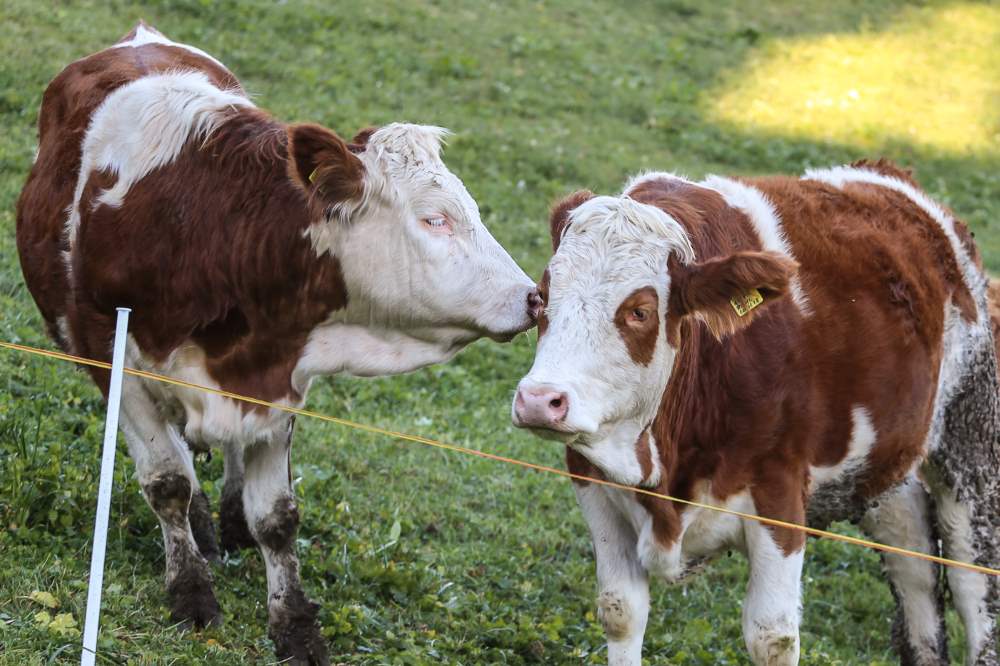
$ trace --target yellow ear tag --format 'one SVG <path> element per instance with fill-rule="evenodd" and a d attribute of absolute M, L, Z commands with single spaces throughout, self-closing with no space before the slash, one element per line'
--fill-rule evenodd
<path fill-rule="evenodd" d="M 730 302 L 737 314 L 741 317 L 745 316 L 751 311 L 763 303 L 764 299 L 760 292 L 755 287 L 744 294 L 739 296 L 734 296 Z"/>
<path fill-rule="evenodd" d="M 310 183 L 315 183 L 315 180 L 318 172 L 319 166 L 317 166 L 312 172 L 309 176 L 308 179 Z"/>

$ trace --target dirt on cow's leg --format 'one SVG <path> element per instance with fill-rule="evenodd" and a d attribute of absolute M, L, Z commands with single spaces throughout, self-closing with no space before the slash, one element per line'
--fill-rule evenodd
<path fill-rule="evenodd" d="M 212 590 L 212 581 L 206 559 L 192 545 L 194 538 L 188 525 L 188 510 L 192 500 L 191 483 L 185 474 L 173 472 L 165 472 L 142 484 L 144 494 L 160 520 L 165 542 L 167 569 L 167 590 L 170 601 L 172 621 L 196 627 L 202 627 L 221 623 L 221 611 Z"/>
<path fill-rule="evenodd" d="M 268 585 L 269 636 L 274 641 L 277 657 L 282 663 L 306 666 L 329 665 L 326 643 L 319 631 L 317 617 L 319 606 L 306 597 L 301 584 L 295 546 L 299 517 L 291 487 L 289 460 L 292 426 L 290 421 L 287 442 L 259 443 L 246 450 L 246 471 L 244 487 L 244 505 L 247 518 L 265 561 Z"/>
<path fill-rule="evenodd" d="M 165 423 L 160 413 L 139 381 L 126 376 L 122 394 L 122 428 L 138 473 L 140 486 L 147 501 L 159 520 L 164 539 L 166 566 L 166 582 L 173 620 L 187 625 L 204 626 L 221 622 L 221 611 L 213 592 L 209 566 L 199 549 L 189 517 L 193 516 L 196 523 L 208 515 L 207 503 L 199 509 L 198 495 L 200 491 L 189 447 L 174 427 Z M 198 529 L 206 536 L 208 531 L 202 526 Z"/>
<path fill-rule="evenodd" d="M 936 509 L 946 557 L 993 568 L 1000 567 L 1000 461 L 1000 398 L 994 347 L 990 338 L 967 350 L 964 360 L 968 365 L 957 392 L 945 408 L 938 430 L 940 436 L 924 466 L 923 472 L 936 502 Z M 953 602 L 964 624 L 970 666 L 998 666 L 1000 634 L 996 621 L 1000 613 L 1000 578 L 950 566 L 946 574 Z"/>
<path fill-rule="evenodd" d="M 225 465 L 223 489 L 221 494 L 219 514 L 220 540 L 223 551 L 229 553 L 237 553 L 242 549 L 256 547 L 256 542 L 247 523 L 244 509 L 243 496 L 244 472 L 244 450 L 242 445 L 232 444 L 224 447 L 224 461 Z"/>
<path fill-rule="evenodd" d="M 221 560 L 219 548 L 217 543 L 214 524 L 212 520 L 210 502 L 204 491 L 199 488 L 192 496 L 189 511 L 189 520 L 194 539 L 202 556 L 211 563 L 217 563 Z"/>

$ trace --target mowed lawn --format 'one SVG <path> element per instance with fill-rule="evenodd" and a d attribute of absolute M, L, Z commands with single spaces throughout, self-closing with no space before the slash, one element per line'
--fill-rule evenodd
<path fill-rule="evenodd" d="M 45 85 L 65 64 L 110 44 L 142 17 L 172 38 L 202 47 L 228 64 L 263 107 L 285 120 L 321 122 L 350 137 L 357 128 L 397 120 L 441 124 L 454 130 L 445 158 L 479 202 L 485 222 L 531 275 L 540 275 L 549 250 L 546 215 L 553 198 L 579 187 L 616 193 L 629 173 L 652 168 L 689 174 L 786 172 L 884 154 L 915 169 L 920 182 L 973 226 L 991 270 L 1000 266 L 1000 6 L 980 3 L 822 2 L 815 0 L 757 3 L 668 0 L 657 2 L 420 2 L 408 0 L 368 3 L 172 0 L 140 6 L 123 2 L 53 3 L 5 0 L 0 13 L 0 340 L 51 347 L 20 274 L 14 240 L 14 204 L 33 157 L 37 108 Z M 320 619 L 335 662 L 374 664 L 604 663 L 604 636 L 594 615 L 595 580 L 589 538 L 568 482 L 556 477 L 301 419 L 292 462 L 302 518 L 299 546 L 306 589 L 322 606 Z M 85 375 L 66 365 L 0 350 L 0 664 L 70 663 L 79 659 L 103 414 L 103 403 Z M 250 550 L 215 569 L 216 590 L 225 613 L 225 628 L 185 633 L 168 626 L 159 528 L 136 485 L 127 455 L 118 454 L 101 633 L 102 664 L 271 663 L 274 651 L 266 635 L 266 586 L 261 559 Z M 531 363 L 534 332 L 506 346 L 478 342 L 449 364 L 394 378 L 363 380 L 339 377 L 318 383 L 307 404 L 310 409 L 549 465 L 562 466 L 562 449 L 512 429 L 508 414 L 512 389 Z M 889 641 L 893 605 L 875 554 L 847 545 L 811 541 L 804 571 L 803 664 L 894 663 Z M 746 664 L 740 628 L 741 602 L 748 572 L 742 557 L 733 553 L 682 587 L 655 584 L 645 654 L 653 664 Z M 197 464 L 204 486 L 217 500 L 222 467 L 219 455 Z M 961 658 L 960 636 L 951 613 L 954 658 Z"/>

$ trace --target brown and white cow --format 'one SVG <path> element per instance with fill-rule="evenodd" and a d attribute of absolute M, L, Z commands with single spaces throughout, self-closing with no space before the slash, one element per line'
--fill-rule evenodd
<path fill-rule="evenodd" d="M 532 326 L 539 302 L 535 286 L 483 226 L 475 201 L 440 159 L 440 128 L 397 123 L 361 133 L 351 144 L 319 125 L 281 123 L 255 107 L 233 75 L 214 58 L 141 24 L 116 45 L 69 65 L 47 87 L 39 114 L 39 152 L 18 204 L 17 238 L 25 279 L 52 333 L 64 348 L 95 359 L 109 358 L 116 306 L 132 307 L 128 365 L 288 405 L 301 405 L 313 377 L 342 372 L 364 376 L 399 373 L 446 360 L 480 336 L 504 341 Z M 315 624 L 316 608 L 303 594 L 294 547 L 298 516 L 288 473 L 292 420 L 285 412 L 251 406 L 216 395 L 125 378 L 122 422 L 142 490 L 161 523 L 166 547 L 167 585 L 174 619 L 204 626 L 221 618 L 205 557 L 218 555 L 206 498 L 199 488 L 189 448 L 223 447 L 226 455 L 222 537 L 235 547 L 252 535 L 262 552 L 267 568 L 269 628 L 279 656 L 300 663 L 326 663 L 326 649 Z M 92 369 L 95 381 L 105 390 L 108 373 Z"/>
<path fill-rule="evenodd" d="M 1000 566 L 1000 421 L 995 353 L 987 309 L 986 282 L 968 229 L 918 188 L 908 173 L 882 161 L 807 172 L 804 177 L 710 178 L 698 183 L 661 172 L 633 178 L 620 196 L 572 195 L 552 211 L 553 255 L 541 283 L 544 305 L 534 366 L 519 384 L 513 407 L 513 423 L 567 443 L 567 464 L 573 472 L 771 518 L 823 527 L 835 520 L 857 521 L 878 541 L 928 553 L 937 552 L 939 535 L 948 557 L 994 567 Z M 649 605 L 648 576 L 678 581 L 722 550 L 741 549 L 749 559 L 751 575 L 742 614 L 745 642 L 755 664 L 795 664 L 799 657 L 800 583 L 805 537 L 800 533 L 590 483 L 576 483 L 576 494 L 593 537 L 599 589 L 598 606 L 612 664 L 639 664 Z M 906 664 L 948 664 L 939 571 L 927 561 L 887 554 L 883 562 L 899 606 L 893 640 Z M 998 580 L 966 570 L 949 567 L 946 580 L 967 632 L 969 664 L 997 664 Z"/>

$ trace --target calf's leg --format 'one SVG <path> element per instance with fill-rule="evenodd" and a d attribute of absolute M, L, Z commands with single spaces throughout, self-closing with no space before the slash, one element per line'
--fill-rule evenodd
<path fill-rule="evenodd" d="M 792 666 L 798 663 L 800 650 L 799 639 L 799 628 L 801 609 L 801 575 L 805 543 L 796 543 L 797 550 L 787 554 L 779 547 L 771 528 L 755 521 L 746 521 L 744 528 L 750 572 L 747 595 L 743 607 L 743 627 L 744 639 L 753 663 L 759 666 Z"/>
<path fill-rule="evenodd" d="M 124 380 L 122 403 L 122 429 L 137 470 L 140 486 L 147 501 L 159 519 L 165 545 L 166 581 L 172 620 L 200 627 L 221 622 L 221 611 L 213 592 L 210 571 L 196 541 L 189 518 L 192 500 L 200 491 L 189 448 L 175 428 L 165 422 L 140 381 L 126 376 Z"/>
<path fill-rule="evenodd" d="M 608 666 L 640 666 L 643 637 L 649 612 L 649 597 L 647 573 L 640 563 L 636 550 L 637 537 L 631 526 L 619 514 L 608 498 L 604 488 L 595 484 L 574 484 L 577 498 L 591 533 L 595 553 L 599 593 L 597 602 L 599 618 L 604 628 L 608 643 Z"/>
<path fill-rule="evenodd" d="M 882 555 L 884 569 L 889 579 L 890 587 L 897 604 L 897 613 L 892 632 L 892 639 L 903 666 L 928 666 L 949 664 L 943 608 L 944 600 L 939 568 L 936 564 L 911 557 L 886 553 Z M 893 546 L 930 554 L 937 554 L 937 544 L 929 509 L 929 499 L 926 492 L 915 476 L 910 475 L 897 487 L 881 498 L 866 513 L 861 523 L 863 528 L 874 540 Z"/>
<path fill-rule="evenodd" d="M 290 479 L 290 448 L 293 422 L 290 418 L 287 439 L 279 442 L 258 442 L 245 450 L 245 475 L 243 494 L 246 518 L 251 531 L 260 548 L 265 563 L 268 587 L 269 635 L 275 644 L 277 656 L 284 664 L 307 665 L 328 665 L 326 643 L 320 634 L 316 619 L 319 606 L 308 599 L 302 588 L 295 546 L 299 518 Z"/>

